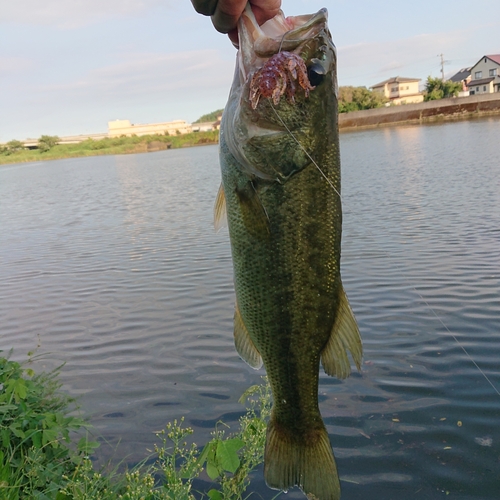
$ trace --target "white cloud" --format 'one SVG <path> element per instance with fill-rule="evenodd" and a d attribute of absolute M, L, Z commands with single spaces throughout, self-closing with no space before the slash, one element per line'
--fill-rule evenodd
<path fill-rule="evenodd" d="M 7 22 L 43 25 L 53 25 L 64 29 L 82 26 L 110 18 L 131 16 L 136 15 L 155 7 L 173 4 L 172 0 L 3 0 L 0 12 L 0 22 Z"/>
<path fill-rule="evenodd" d="M 426 76 L 439 66 L 438 53 L 451 53 L 464 43 L 462 31 L 455 31 L 447 33 L 423 34 L 403 39 L 372 43 L 361 43 L 349 46 L 339 47 L 339 66 L 345 79 L 364 78 L 367 86 L 377 83 L 376 79 L 383 79 L 393 76 L 419 77 L 421 71 L 427 72 Z"/>
<path fill-rule="evenodd" d="M 142 53 L 128 54 L 126 60 L 116 64 L 91 71 L 82 77 L 67 82 L 43 87 L 42 91 L 60 96 L 65 95 L 69 97 L 93 97 L 99 100 L 107 100 L 134 99 L 151 101 L 153 97 L 171 98 L 178 94 L 185 98 L 186 94 L 191 93 L 194 99 L 199 93 L 205 93 L 211 89 L 222 86 L 229 87 L 232 78 L 233 68 L 233 62 L 223 60 L 217 50 L 201 50 L 169 54 L 153 53 Z"/>

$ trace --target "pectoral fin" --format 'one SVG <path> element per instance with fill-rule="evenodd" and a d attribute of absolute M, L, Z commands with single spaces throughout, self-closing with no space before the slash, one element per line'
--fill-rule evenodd
<path fill-rule="evenodd" d="M 341 379 L 348 377 L 351 372 L 350 362 L 347 356 L 347 350 L 349 350 L 358 370 L 361 368 L 362 352 L 362 345 L 359 330 L 351 308 L 344 290 L 341 285 L 339 296 L 339 304 L 337 314 L 330 337 L 326 345 L 321 354 L 321 360 L 325 371 L 328 375 L 337 377 Z"/>
<path fill-rule="evenodd" d="M 264 240 L 268 238 L 270 233 L 269 220 L 267 213 L 260 199 L 256 189 L 252 182 L 249 182 L 244 185 L 236 189 L 236 195 L 238 199 L 240 215 L 246 230 L 251 236 L 259 240 Z"/>
<path fill-rule="evenodd" d="M 226 201 L 224 192 L 223 185 L 221 184 L 218 191 L 214 207 L 214 226 L 217 233 L 221 228 L 227 227 L 227 214 Z"/>
<path fill-rule="evenodd" d="M 262 367 L 263 362 L 261 356 L 250 337 L 242 318 L 237 303 L 236 305 L 234 319 L 234 337 L 236 350 L 242 359 L 254 369 L 258 369 Z"/>

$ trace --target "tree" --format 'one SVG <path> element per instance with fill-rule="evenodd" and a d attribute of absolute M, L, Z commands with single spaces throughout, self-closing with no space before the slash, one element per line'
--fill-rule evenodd
<path fill-rule="evenodd" d="M 2 154 L 9 155 L 15 153 L 24 149 L 24 143 L 18 140 L 12 140 L 7 143 L 6 143 L 4 147 L 0 148 L 0 153 Z"/>
<path fill-rule="evenodd" d="M 462 89 L 462 84 L 459 82 L 453 82 L 449 80 L 445 81 L 440 78 L 433 78 L 430 76 L 427 78 L 424 99 L 426 101 L 435 100 L 439 99 L 452 97 L 456 97 Z"/>
<path fill-rule="evenodd" d="M 57 136 L 42 135 L 39 139 L 38 142 L 38 149 L 42 152 L 46 152 L 48 151 L 57 144 L 60 140 L 61 139 Z"/>
<path fill-rule="evenodd" d="M 220 115 L 222 114 L 223 110 L 224 109 L 219 109 L 217 110 L 212 112 L 204 115 L 199 118 L 194 122 L 192 123 L 211 122 L 215 122 Z"/>
<path fill-rule="evenodd" d="M 364 87 L 343 86 L 339 88 L 338 103 L 339 109 L 339 113 L 377 108 L 382 107 L 387 101 L 384 95 L 378 92 L 372 91 Z"/>

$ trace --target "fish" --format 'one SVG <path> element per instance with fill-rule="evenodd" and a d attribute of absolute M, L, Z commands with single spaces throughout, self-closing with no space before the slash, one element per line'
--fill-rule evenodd
<path fill-rule="evenodd" d="M 319 410 L 318 391 L 320 361 L 327 374 L 343 379 L 352 372 L 348 352 L 359 371 L 361 366 L 362 344 L 358 327 L 343 287 L 340 274 L 342 215 L 336 67 L 336 52 L 327 23 L 327 10 L 323 9 L 313 15 L 286 17 L 282 12 L 259 27 L 248 4 L 238 23 L 239 46 L 234 78 L 221 122 L 219 144 L 222 183 L 217 196 L 214 211 L 216 230 L 227 223 L 232 255 L 235 292 L 234 339 L 237 353 L 253 368 L 265 367 L 273 396 L 273 406 L 267 429 L 264 456 L 264 478 L 270 488 L 286 490 L 297 485 L 309 499 L 336 500 L 340 499 L 340 482 L 330 440 Z"/>

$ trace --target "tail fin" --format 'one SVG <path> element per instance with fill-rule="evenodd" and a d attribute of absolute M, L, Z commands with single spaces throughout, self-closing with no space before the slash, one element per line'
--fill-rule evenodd
<path fill-rule="evenodd" d="M 264 464 L 264 474 L 267 485 L 272 488 L 286 490 L 296 485 L 300 487 L 309 500 L 340 500 L 340 485 L 334 457 L 327 433 L 325 428 L 316 429 L 299 438 L 295 433 L 285 430 L 271 418 L 268 426 Z"/>

